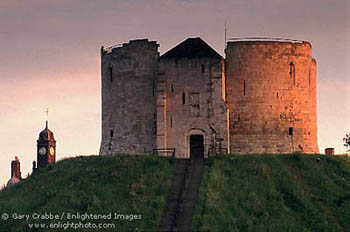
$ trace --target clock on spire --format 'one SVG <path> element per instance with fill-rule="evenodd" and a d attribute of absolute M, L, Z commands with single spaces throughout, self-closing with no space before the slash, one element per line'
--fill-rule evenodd
<path fill-rule="evenodd" d="M 44 130 L 40 132 L 39 137 L 37 141 L 37 168 L 39 168 L 45 166 L 50 163 L 55 163 L 56 159 L 56 142 L 54 138 L 54 133 L 48 129 L 48 118 L 47 120 L 48 114 L 48 109 L 46 109 L 46 126 Z"/>

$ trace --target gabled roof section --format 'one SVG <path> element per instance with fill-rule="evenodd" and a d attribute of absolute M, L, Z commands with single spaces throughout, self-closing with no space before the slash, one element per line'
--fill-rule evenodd
<path fill-rule="evenodd" d="M 191 58 L 189 59 L 196 58 L 207 57 L 218 58 L 222 58 L 221 56 L 203 40 L 199 37 L 195 38 L 189 38 L 179 44 L 170 50 L 168 51 L 160 57 L 161 59 L 176 58 Z"/>

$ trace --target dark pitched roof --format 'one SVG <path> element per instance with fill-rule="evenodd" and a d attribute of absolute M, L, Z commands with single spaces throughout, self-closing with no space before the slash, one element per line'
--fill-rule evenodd
<path fill-rule="evenodd" d="M 50 130 L 48 128 L 48 121 L 46 121 L 46 128 L 42 131 L 40 132 L 39 136 L 39 140 L 54 140 L 54 133 Z"/>
<path fill-rule="evenodd" d="M 193 58 L 208 57 L 212 57 L 221 58 L 221 56 L 212 48 L 204 41 L 200 38 L 198 37 L 196 38 L 189 38 L 179 44 L 161 56 L 161 58 Z"/>

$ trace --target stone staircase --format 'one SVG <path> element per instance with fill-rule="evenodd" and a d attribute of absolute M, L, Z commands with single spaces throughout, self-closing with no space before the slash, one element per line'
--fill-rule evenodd
<path fill-rule="evenodd" d="M 203 177 L 204 165 L 204 158 L 195 158 L 193 159 L 176 159 L 175 164 L 176 171 L 172 180 L 172 185 L 169 194 L 168 194 L 166 206 L 161 219 L 160 223 L 158 227 L 158 231 L 190 231 L 192 226 L 192 220 L 195 210 L 197 204 L 199 200 L 199 190 L 201 182 Z"/>

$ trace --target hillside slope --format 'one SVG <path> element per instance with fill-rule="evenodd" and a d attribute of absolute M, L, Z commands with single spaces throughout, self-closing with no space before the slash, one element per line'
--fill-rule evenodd
<path fill-rule="evenodd" d="M 12 232 L 29 231 L 143 231 L 155 231 L 164 206 L 174 170 L 172 160 L 149 156 L 145 157 L 127 156 L 104 157 L 98 156 L 84 156 L 76 158 L 63 160 L 54 164 L 49 168 L 43 168 L 25 180 L 0 192 L 0 217 L 4 217 L 4 213 L 8 214 L 10 218 L 6 220 L 0 219 L 0 231 Z M 29 220 L 13 218 L 20 214 L 26 214 L 30 216 Z M 87 218 L 86 213 L 93 214 L 94 218 Z M 57 214 L 59 219 L 49 220 Z M 99 229 L 96 228 L 89 230 L 95 226 L 103 226 Z M 67 224 L 67 222 L 74 222 L 77 224 Z M 72 220 L 74 215 L 79 218 Z M 39 229 L 30 228 L 28 227 L 38 227 Z M 76 230 L 71 227 L 80 228 Z"/>
<path fill-rule="evenodd" d="M 206 161 L 203 180 L 201 184 L 199 204 L 195 212 L 192 226 L 194 231 L 299 231 L 350 231 L 350 159 L 346 157 L 307 155 L 229 155 L 211 158 Z M 113 157 L 85 156 L 61 161 L 34 174 L 25 180 L 0 192 L 0 231 L 8 232 L 35 231 L 156 231 L 162 215 L 174 172 L 174 160 L 150 156 L 117 156 Z M 19 214 L 29 215 L 29 220 L 13 218 Z M 5 212 L 10 218 L 3 220 Z M 58 219 L 49 219 L 57 215 Z M 72 219 L 74 215 L 81 218 Z M 98 229 L 92 226 L 103 226 Z M 98 217 L 93 218 L 90 214 Z"/>
<path fill-rule="evenodd" d="M 283 232 L 292 231 L 313 231 L 317 232 L 326 231 L 350 231 L 350 158 L 342 157 L 315 155 L 234 155 L 211 158 L 205 172 L 200 191 L 200 203 L 195 215 L 193 225 L 195 231 L 279 231 Z"/>

